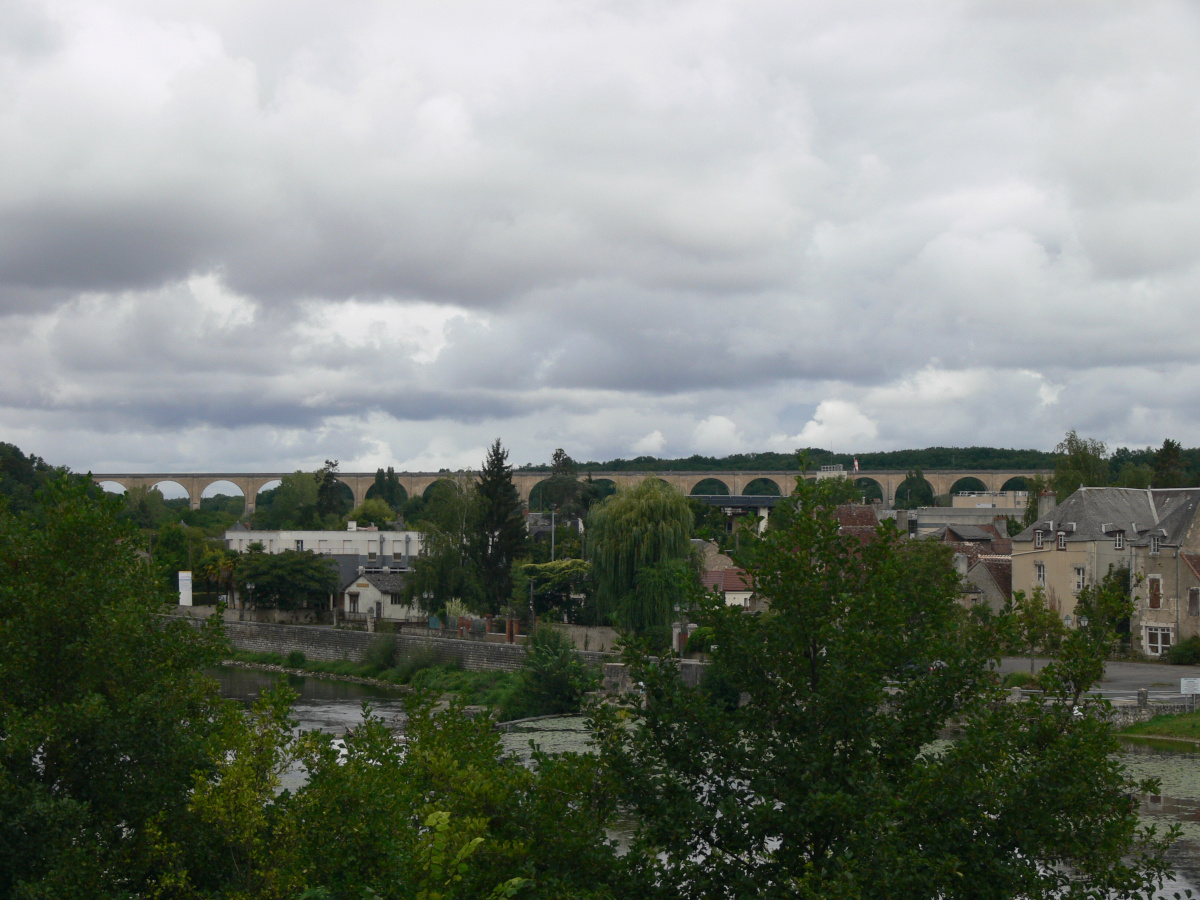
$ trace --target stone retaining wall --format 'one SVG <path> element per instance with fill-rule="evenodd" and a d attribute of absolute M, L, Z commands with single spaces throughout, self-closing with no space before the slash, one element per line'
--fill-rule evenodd
<path fill-rule="evenodd" d="M 440 664 L 456 663 L 466 670 L 515 670 L 521 667 L 527 650 L 521 645 L 398 634 L 386 635 L 316 626 L 305 626 L 244 622 L 224 622 L 224 628 L 231 645 L 237 650 L 249 652 L 271 652 L 283 655 L 295 650 L 303 652 L 308 659 L 325 661 L 362 660 L 375 637 L 391 637 L 400 656 L 431 650 Z M 593 651 L 576 651 L 578 656 L 589 665 L 600 667 L 612 657 Z M 200 625 L 197 619 L 188 616 L 190 621 Z"/>

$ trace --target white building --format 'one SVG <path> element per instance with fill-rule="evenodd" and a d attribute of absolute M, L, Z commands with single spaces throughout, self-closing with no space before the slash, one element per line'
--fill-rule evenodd
<path fill-rule="evenodd" d="M 279 553 L 285 550 L 305 550 L 330 555 L 357 555 L 371 562 L 381 561 L 385 557 L 390 557 L 398 566 L 407 568 L 407 560 L 418 555 L 422 541 L 421 533 L 414 531 L 381 531 L 370 529 L 339 531 L 292 530 L 266 531 L 230 529 L 225 532 L 224 539 L 228 549 L 240 552 L 246 551 L 252 544 L 259 543 L 267 553 Z"/>

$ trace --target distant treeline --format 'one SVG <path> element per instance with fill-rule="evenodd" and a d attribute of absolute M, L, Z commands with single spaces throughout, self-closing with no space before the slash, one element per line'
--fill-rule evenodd
<path fill-rule="evenodd" d="M 601 471 L 788 471 L 799 468 L 801 456 L 805 456 L 810 468 L 839 464 L 851 471 L 856 457 L 861 469 L 909 470 L 919 467 L 926 471 L 944 469 L 997 470 L 1012 469 L 1053 469 L 1057 458 L 1053 452 L 1027 449 L 929 447 L 921 449 L 857 453 L 835 453 L 814 447 L 791 453 L 764 452 L 736 454 L 720 458 L 697 455 L 675 459 L 660 459 L 647 456 L 598 462 L 592 461 L 576 464 L 578 472 Z M 1132 451 L 1122 448 L 1114 456 L 1125 454 L 1154 456 L 1154 449 Z M 521 466 L 522 471 L 550 471 L 550 464 Z M 1194 455 L 1200 467 L 1200 447 L 1193 451 L 1184 451 Z"/>

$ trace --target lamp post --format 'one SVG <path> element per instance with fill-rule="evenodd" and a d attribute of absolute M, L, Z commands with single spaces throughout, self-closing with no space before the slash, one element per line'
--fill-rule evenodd
<path fill-rule="evenodd" d="M 556 504 L 551 503 L 550 507 L 552 519 L 551 526 L 551 561 L 555 561 L 555 526 Z"/>

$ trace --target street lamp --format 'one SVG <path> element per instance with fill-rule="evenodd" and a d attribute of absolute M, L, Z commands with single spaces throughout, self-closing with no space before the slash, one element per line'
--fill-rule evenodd
<path fill-rule="evenodd" d="M 552 519 L 551 526 L 551 561 L 555 561 L 555 522 L 556 504 L 552 503 L 551 502 L 550 507 Z"/>

